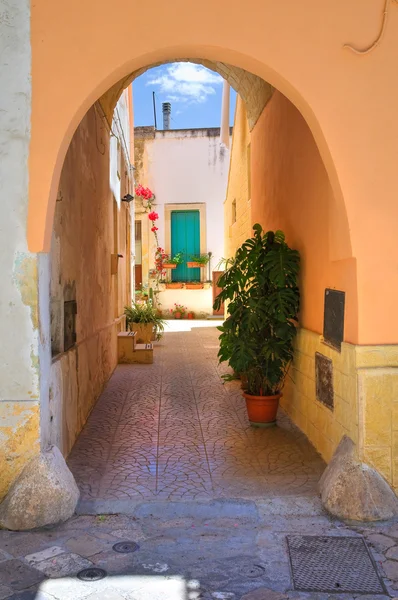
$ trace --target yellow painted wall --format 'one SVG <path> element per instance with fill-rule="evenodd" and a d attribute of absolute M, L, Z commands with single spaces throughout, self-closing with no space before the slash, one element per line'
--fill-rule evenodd
<path fill-rule="evenodd" d="M 51 289 L 53 360 L 51 365 L 48 415 L 42 417 L 42 438 L 58 446 L 65 457 L 69 453 L 91 410 L 117 363 L 117 334 L 124 326 L 123 307 L 130 303 L 130 253 L 129 249 L 130 223 L 129 204 L 122 202 L 118 206 L 110 187 L 110 133 L 98 107 L 94 106 L 89 110 L 76 131 L 67 154 L 61 176 L 55 214 L 51 256 Z M 72 299 L 77 301 L 76 330 L 76 344 L 65 352 L 63 346 L 63 302 Z M 121 156 L 120 176 L 121 198 L 127 193 L 129 170 L 122 151 Z M 111 254 L 120 254 L 117 274 L 111 271 Z M 54 339 L 59 334 L 60 348 L 54 347 Z"/>
<path fill-rule="evenodd" d="M 224 207 L 225 253 L 225 257 L 232 257 L 239 246 L 252 234 L 250 169 L 250 133 L 245 104 L 238 94 L 237 99 L 234 123 L 227 194 Z M 233 212 L 233 202 L 236 202 L 236 220 L 234 223 Z"/>
<path fill-rule="evenodd" d="M 356 444 L 359 439 L 359 426 L 355 356 L 355 346 L 346 343 L 342 344 L 341 353 L 335 350 L 322 342 L 322 336 L 301 327 L 296 338 L 294 360 L 286 380 L 281 404 L 292 419 L 307 436 L 328 463 L 333 453 L 344 434 L 348 435 Z M 334 409 L 332 410 L 316 399 L 315 370 L 315 355 L 316 351 L 333 360 Z"/>
<path fill-rule="evenodd" d="M 341 353 L 322 343 L 322 336 L 302 328 L 297 335 L 294 360 L 287 378 L 281 403 L 283 407 L 293 420 L 307 436 L 328 463 L 342 436 L 346 434 L 357 444 L 358 456 L 364 462 L 376 468 L 389 483 L 398 491 L 398 345 L 374 346 L 362 346 L 342 343 Z M 329 409 L 316 398 L 315 377 L 315 351 L 333 360 L 334 410 Z"/>
<path fill-rule="evenodd" d="M 36 455 L 40 449 L 40 429 L 39 401 L 12 402 L 1 402 L 0 425 L 0 501 L 4 497 L 12 483 L 22 470 L 26 463 Z"/>

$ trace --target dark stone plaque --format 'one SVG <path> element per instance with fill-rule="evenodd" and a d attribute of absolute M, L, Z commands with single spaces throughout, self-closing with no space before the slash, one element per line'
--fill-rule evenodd
<path fill-rule="evenodd" d="M 323 333 L 324 341 L 330 344 L 334 347 L 340 350 L 342 342 L 344 338 L 344 322 L 345 300 L 345 292 L 331 289 L 325 289 L 324 314 L 324 328 Z"/>
<path fill-rule="evenodd" d="M 66 351 L 72 347 L 76 342 L 76 321 L 77 305 L 76 301 L 65 301 L 64 304 L 64 351 Z"/>
<path fill-rule="evenodd" d="M 315 354 L 316 394 L 317 399 L 333 411 L 334 405 L 333 373 L 333 364 L 332 360 L 317 352 Z"/>

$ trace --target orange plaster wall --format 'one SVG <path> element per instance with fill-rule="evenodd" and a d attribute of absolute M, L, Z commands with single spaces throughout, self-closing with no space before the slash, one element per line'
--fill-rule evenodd
<path fill-rule="evenodd" d="M 337 224 L 340 240 L 335 240 L 333 228 L 336 224 L 334 219 L 335 205 L 329 178 L 309 127 L 294 105 L 279 92 L 275 92 L 252 132 L 251 140 L 252 174 L 252 223 L 260 222 L 265 229 L 282 229 L 286 234 L 288 243 L 300 251 L 302 263 L 301 272 L 301 326 L 322 334 L 323 319 L 324 291 L 326 287 L 335 288 L 346 292 L 345 341 L 357 342 L 357 320 L 356 263 L 354 259 L 332 260 L 338 256 L 339 244 L 346 244 L 344 223 Z"/>
<path fill-rule="evenodd" d="M 313 134 L 331 181 L 335 205 L 330 218 L 336 224 L 329 233 L 330 260 L 356 259 L 358 298 L 357 326 L 349 319 L 348 334 L 362 344 L 398 343 L 396 308 L 398 301 L 397 246 L 398 198 L 397 158 L 398 152 L 398 89 L 397 66 L 398 44 L 398 4 L 392 0 L 387 3 L 389 13 L 385 36 L 373 51 L 362 56 L 347 50 L 347 42 L 363 49 L 370 46 L 380 33 L 384 4 L 381 0 L 337 0 L 327 4 L 318 0 L 276 2 L 272 0 L 248 0 L 243 4 L 238 0 L 204 0 L 199 4 L 178 0 L 133 3 L 129 0 L 114 0 L 110 11 L 103 0 L 70 0 L 66 3 L 49 0 L 35 0 L 31 7 L 32 80 L 31 142 L 29 160 L 29 213 L 27 227 L 29 249 L 33 252 L 48 251 L 59 179 L 66 152 L 75 130 L 90 106 L 112 86 L 136 70 L 154 63 L 182 58 L 197 58 L 230 63 L 262 77 L 287 97 L 303 115 Z M 353 269 L 330 265 L 330 270 L 351 281 Z M 151 23 L 150 35 L 131 35 L 138 23 Z M 351 296 L 349 311 L 355 305 Z M 304 305 L 303 319 L 308 312 Z"/>

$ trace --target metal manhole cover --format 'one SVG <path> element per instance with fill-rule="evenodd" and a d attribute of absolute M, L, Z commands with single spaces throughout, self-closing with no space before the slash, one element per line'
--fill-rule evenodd
<path fill-rule="evenodd" d="M 119 553 L 131 553 L 136 551 L 139 549 L 139 545 L 137 543 L 130 541 L 126 541 L 128 542 L 120 542 L 113 545 L 113 550 Z"/>
<path fill-rule="evenodd" d="M 107 575 L 106 571 L 102 569 L 93 567 L 94 568 L 87 568 L 82 570 L 77 574 L 77 578 L 83 581 L 95 581 L 100 580 L 106 577 Z"/>
<path fill-rule="evenodd" d="M 295 590 L 310 592 L 381 594 L 386 592 L 384 586 L 378 574 L 372 557 L 363 539 L 358 537 L 304 536 L 287 536 L 289 554 Z"/>

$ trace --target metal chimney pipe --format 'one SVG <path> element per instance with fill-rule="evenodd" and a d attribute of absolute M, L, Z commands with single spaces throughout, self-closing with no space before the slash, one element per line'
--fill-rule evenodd
<path fill-rule="evenodd" d="M 171 108 L 171 104 L 168 102 L 164 102 L 162 103 L 163 123 L 163 129 L 165 130 L 169 130 L 170 128 Z"/>

